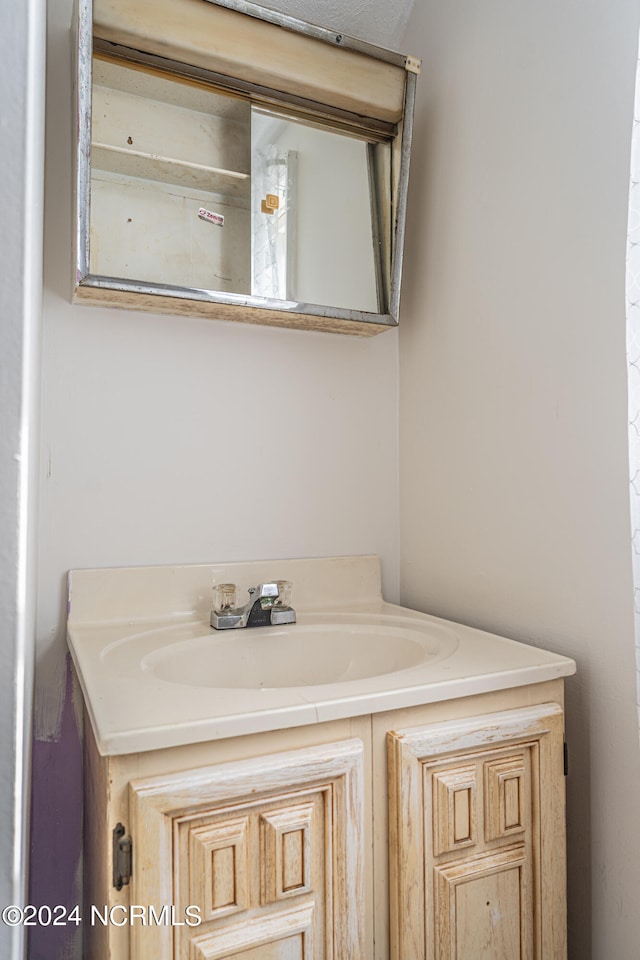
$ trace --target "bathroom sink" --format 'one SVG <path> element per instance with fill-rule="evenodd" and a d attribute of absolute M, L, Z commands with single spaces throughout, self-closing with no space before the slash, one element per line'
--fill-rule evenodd
<path fill-rule="evenodd" d="M 141 670 L 167 683 L 222 689 L 272 689 L 315 686 L 340 683 L 395 673 L 448 656 L 458 646 L 454 631 L 441 626 L 426 632 L 421 625 L 402 618 L 353 614 L 335 618 L 319 615 L 305 615 L 300 623 L 288 625 L 218 631 L 196 624 L 175 626 L 137 634 L 106 649 L 103 655 L 105 665 L 115 666 L 117 660 L 128 653 L 129 659 L 138 647 Z"/>
<path fill-rule="evenodd" d="M 70 576 L 68 641 L 100 752 L 104 755 L 136 753 L 338 720 L 482 694 L 526 684 L 540 683 L 573 673 L 576 665 L 567 658 L 384 601 L 381 594 L 379 560 L 374 557 L 350 557 L 74 571 Z M 297 623 L 214 631 L 209 625 L 213 584 L 238 583 L 243 596 L 250 586 L 284 580 L 292 583 Z"/>
<path fill-rule="evenodd" d="M 142 661 L 143 668 L 162 680 L 195 686 L 251 689 L 314 686 L 356 680 L 393 673 L 418 665 L 451 652 L 456 645 L 455 636 L 440 630 L 440 636 L 430 635 L 425 643 L 424 632 L 392 624 L 339 621 L 237 630 L 217 634 L 212 630 L 205 635 L 171 644 L 149 654 Z"/>

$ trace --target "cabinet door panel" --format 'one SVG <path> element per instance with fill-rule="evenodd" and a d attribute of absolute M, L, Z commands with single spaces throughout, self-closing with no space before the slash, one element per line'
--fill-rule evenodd
<path fill-rule="evenodd" d="M 525 846 L 503 853 L 482 857 L 453 866 L 435 869 L 435 954 L 438 960 L 532 960 L 532 929 L 527 905 L 530 897 L 530 871 Z"/>
<path fill-rule="evenodd" d="M 348 960 L 361 956 L 364 933 L 362 742 L 355 739 L 243 761 L 219 764 L 182 773 L 130 782 L 131 829 L 134 846 L 131 898 L 138 904 L 175 904 L 178 918 L 187 916 L 187 907 L 198 906 L 202 922 L 199 926 L 131 927 L 132 960 L 225 960 L 237 957 L 246 960 Z"/>
<path fill-rule="evenodd" d="M 201 909 L 202 921 L 217 919 L 222 916 L 247 909 L 249 905 L 248 870 L 248 837 L 249 821 L 247 817 L 195 828 L 189 832 L 189 904 L 198 904 Z"/>
<path fill-rule="evenodd" d="M 566 958 L 563 739 L 562 709 L 555 703 L 468 719 L 425 725 L 388 734 L 390 821 L 391 954 L 393 960 L 560 960 Z"/>
<path fill-rule="evenodd" d="M 464 765 L 439 772 L 433 776 L 433 839 L 435 855 L 452 852 L 463 847 L 473 846 L 477 841 L 477 803 L 476 794 L 477 774 L 476 765 Z"/>
<path fill-rule="evenodd" d="M 190 960 L 313 960 L 313 907 L 304 907 L 282 912 L 266 919 L 257 918 L 248 923 L 233 927 L 218 935 L 194 937 L 191 943 Z"/>
<path fill-rule="evenodd" d="M 263 813 L 260 819 L 261 833 L 261 903 L 268 903 L 305 893 L 312 889 L 312 862 L 315 834 L 321 827 L 314 828 L 314 812 L 316 821 L 323 813 L 318 804 L 310 802 L 300 805 L 292 805 L 276 811 Z"/>
<path fill-rule="evenodd" d="M 525 753 L 519 752 L 508 757 L 485 762 L 484 775 L 485 799 L 485 839 L 490 840 L 497 840 L 521 834 L 527 829 L 531 800 L 530 773 L 528 757 Z"/>

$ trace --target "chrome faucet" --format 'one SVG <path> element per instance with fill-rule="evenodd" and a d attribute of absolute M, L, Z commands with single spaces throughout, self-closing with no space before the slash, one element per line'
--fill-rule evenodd
<path fill-rule="evenodd" d="M 220 584 L 214 587 L 214 604 L 210 620 L 211 626 L 218 630 L 296 623 L 296 611 L 290 606 L 291 592 L 291 583 L 287 581 L 271 581 L 249 588 L 249 601 L 243 605 L 239 605 L 237 600 L 238 588 L 235 584 Z"/>

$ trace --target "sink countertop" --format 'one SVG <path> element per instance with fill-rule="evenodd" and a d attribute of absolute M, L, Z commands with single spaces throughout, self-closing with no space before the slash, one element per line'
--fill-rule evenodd
<path fill-rule="evenodd" d="M 379 560 L 375 556 L 212 565 L 191 565 L 72 571 L 69 576 L 68 640 L 100 752 L 104 755 L 125 754 L 321 722 L 475 695 L 569 676 L 575 672 L 575 661 L 554 653 L 385 602 L 381 594 Z M 442 652 L 418 664 L 386 674 L 314 685 L 252 688 L 201 686 L 163 679 L 145 666 L 145 656 L 184 638 L 220 637 L 209 625 L 212 583 L 234 581 L 242 587 L 277 579 L 291 579 L 299 625 L 335 622 L 397 625 L 411 630 L 413 635 L 440 638 Z M 225 637 L 256 632 L 256 628 L 224 632 Z"/>

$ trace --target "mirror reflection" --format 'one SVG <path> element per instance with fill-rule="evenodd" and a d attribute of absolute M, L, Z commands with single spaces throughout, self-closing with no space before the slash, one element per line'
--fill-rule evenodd
<path fill-rule="evenodd" d="M 371 200 L 369 195 L 368 144 L 360 140 L 254 108 L 252 112 L 251 138 L 252 178 L 252 294 L 375 312 L 378 308 Z"/>
<path fill-rule="evenodd" d="M 93 63 L 89 245 L 91 274 L 103 277 L 374 312 L 385 309 L 379 294 L 381 272 L 375 199 L 370 188 L 375 152 L 388 148 L 315 123 L 295 119 L 194 80 L 96 56 Z"/>

